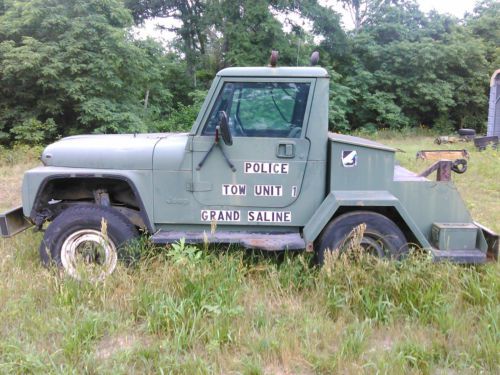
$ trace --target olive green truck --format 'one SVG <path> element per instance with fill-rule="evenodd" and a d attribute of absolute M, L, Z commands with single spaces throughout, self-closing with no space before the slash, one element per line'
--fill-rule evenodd
<path fill-rule="evenodd" d="M 227 68 L 217 74 L 191 131 L 181 134 L 81 135 L 62 139 L 46 147 L 41 157 L 43 165 L 25 172 L 22 188 L 22 206 L 5 213 L 0 218 L 2 236 L 11 236 L 33 225 L 40 229 L 49 221 L 40 249 L 41 260 L 46 264 L 53 262 L 73 276 L 78 276 L 78 261 L 102 265 L 104 274 L 112 272 L 126 242 L 146 231 L 154 243 L 169 244 L 184 238 L 187 243 L 218 243 L 274 251 L 303 249 L 314 253 L 321 263 L 327 250 L 339 251 L 348 241 L 353 229 L 363 223 L 367 226 L 360 244 L 367 251 L 381 257 L 402 258 L 413 243 L 429 252 L 434 259 L 465 263 L 481 263 L 498 258 L 498 236 L 473 220 L 450 177 L 452 171 L 463 172 L 463 165 L 444 160 L 439 161 L 423 174 L 418 175 L 397 165 L 393 148 L 365 139 L 328 132 L 329 77 L 325 69 L 318 67 L 257 67 L 253 68 Z M 426 178 L 432 171 L 436 171 L 437 178 Z"/>

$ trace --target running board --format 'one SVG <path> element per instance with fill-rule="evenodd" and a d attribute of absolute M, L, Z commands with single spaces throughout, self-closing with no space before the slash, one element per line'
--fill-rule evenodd
<path fill-rule="evenodd" d="M 217 232 L 213 234 L 202 232 L 166 231 L 160 231 L 151 237 L 154 244 L 168 244 L 178 242 L 181 238 L 185 239 L 186 243 L 195 244 L 203 243 L 207 242 L 213 244 L 236 244 L 248 249 L 260 249 L 270 251 L 297 250 L 305 249 L 305 243 L 299 233 L 259 233 L 237 232 Z"/>
<path fill-rule="evenodd" d="M 443 261 L 448 261 L 453 263 L 468 264 L 479 264 L 486 263 L 487 259 L 486 253 L 483 252 L 477 249 L 471 250 L 440 250 L 432 249 L 431 252 L 432 252 L 434 261 L 438 262 Z"/>

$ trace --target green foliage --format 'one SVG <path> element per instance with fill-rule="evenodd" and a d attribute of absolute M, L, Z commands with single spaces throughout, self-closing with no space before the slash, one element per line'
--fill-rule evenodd
<path fill-rule="evenodd" d="M 348 119 L 349 114 L 352 112 L 352 102 L 354 99 L 354 95 L 350 87 L 347 86 L 340 83 L 342 76 L 334 71 L 330 71 L 330 87 L 329 110 L 329 129 L 337 132 L 344 133 L 351 130 L 351 126 Z"/>
<path fill-rule="evenodd" d="M 31 118 L 18 125 L 12 126 L 11 133 L 14 135 L 14 139 L 19 143 L 34 146 L 40 146 L 46 144 L 49 140 L 53 139 L 56 134 L 57 130 L 56 124 L 52 118 L 47 119 L 44 123 L 34 118 Z"/>
<path fill-rule="evenodd" d="M 423 125 L 442 127 L 444 117 L 453 128 L 468 127 L 483 131 L 487 113 L 487 93 L 489 70 L 489 47 L 472 33 L 476 20 L 472 19 L 469 26 L 462 24 L 456 19 L 434 13 L 423 14 L 412 1 L 404 1 L 395 6 L 388 2 L 373 1 L 373 10 L 367 12 L 361 26 L 349 39 L 352 52 L 346 65 L 337 65 L 336 69 L 342 78 L 335 80 L 350 89 L 347 95 L 351 108 L 348 118 L 351 129 L 364 127 L 379 128 L 398 128 Z M 482 13 L 494 31 L 495 27 L 490 18 L 493 13 L 500 17 L 498 7 L 491 4 L 485 4 Z"/>
<path fill-rule="evenodd" d="M 490 63 L 490 73 L 497 69 L 500 65 L 500 4 L 498 1 L 490 0 L 482 0 L 477 2 L 476 6 L 472 14 L 468 14 L 465 19 L 468 30 L 478 39 L 485 44 L 487 51 L 485 58 Z"/>
<path fill-rule="evenodd" d="M 172 249 L 167 253 L 167 257 L 171 258 L 176 265 L 183 266 L 195 264 L 201 260 L 202 254 L 198 247 L 190 245 L 186 245 L 184 237 L 178 243 L 172 244 Z"/>
<path fill-rule="evenodd" d="M 453 131 L 453 124 L 451 123 L 449 118 L 447 114 L 440 114 L 435 121 L 433 129 L 439 134 L 451 134 Z"/>
<path fill-rule="evenodd" d="M 206 95 L 206 91 L 197 90 L 189 94 L 189 98 L 192 100 L 192 104 L 186 105 L 179 103 L 178 108 L 173 110 L 165 120 L 161 120 L 154 124 L 156 131 L 163 132 L 182 132 L 189 131 L 197 117 L 199 111 Z"/>
<path fill-rule="evenodd" d="M 108 133 L 154 131 L 186 131 L 192 125 L 201 103 L 199 93 L 206 92 L 215 73 L 226 66 L 261 66 L 266 64 L 271 50 L 280 51 L 279 65 L 307 65 L 310 53 L 315 49 L 321 52 L 320 65 L 328 67 L 331 77 L 329 116 L 331 130 L 345 132 L 361 129 L 369 134 L 382 129 L 399 129 L 423 125 L 448 130 L 466 127 L 484 131 L 487 114 L 488 78 L 500 63 L 500 5 L 494 0 L 480 0 L 473 11 L 461 20 L 434 12 L 424 14 L 413 0 L 338 0 L 354 19 L 355 29 L 349 32 L 342 28 L 340 15 L 332 7 L 315 0 L 298 1 L 286 0 L 196 0 L 108 1 L 19 0 L 0 2 L 0 143 L 6 145 L 14 143 L 44 144 L 60 136 L 92 132 Z M 169 17 L 177 21 L 170 27 L 177 35 L 167 50 L 152 40 L 134 40 L 130 28 L 152 17 Z"/>
<path fill-rule="evenodd" d="M 119 1 L 80 1 L 70 2 L 59 0 L 27 0 L 6 3 L 5 13 L 0 16 L 0 123 L 4 132 L 11 132 L 14 139 L 33 143 L 46 141 L 56 134 L 64 135 L 85 132 L 97 132 L 112 133 L 128 131 L 147 131 L 143 118 L 141 101 L 148 89 L 155 105 L 168 106 L 164 99 L 158 100 L 157 96 L 168 97 L 168 92 L 156 83 L 161 79 L 163 52 L 151 42 L 134 42 L 130 38 L 126 29 L 132 25 L 132 18 Z M 52 125 L 45 135 L 40 134 L 40 123 L 49 124 L 57 124 L 57 130 Z M 35 133 L 32 138 L 26 136 L 26 126 L 34 126 Z"/>

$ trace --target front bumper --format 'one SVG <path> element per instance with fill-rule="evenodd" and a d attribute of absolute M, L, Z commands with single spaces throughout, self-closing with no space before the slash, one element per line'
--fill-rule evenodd
<path fill-rule="evenodd" d="M 2 237 L 10 237 L 23 231 L 33 225 L 24 217 L 22 205 L 3 213 L 0 216 L 0 233 Z"/>

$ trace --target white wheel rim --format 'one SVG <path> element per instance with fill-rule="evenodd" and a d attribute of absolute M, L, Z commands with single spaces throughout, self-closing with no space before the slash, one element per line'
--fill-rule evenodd
<path fill-rule="evenodd" d="M 61 248 L 61 262 L 66 272 L 71 276 L 79 280 L 84 276 L 93 281 L 100 281 L 113 272 L 116 267 L 117 261 L 117 253 L 115 244 L 106 236 L 99 231 L 92 229 L 85 229 L 74 232 L 66 238 Z"/>

